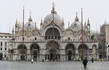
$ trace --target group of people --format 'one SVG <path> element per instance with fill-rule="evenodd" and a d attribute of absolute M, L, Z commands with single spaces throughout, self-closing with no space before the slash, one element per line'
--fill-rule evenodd
<path fill-rule="evenodd" d="M 83 61 L 83 65 L 86 70 L 87 66 L 88 61 L 86 56 L 85 59 Z M 94 59 L 92 58 L 91 60 L 93 64 L 94 60 Z"/>

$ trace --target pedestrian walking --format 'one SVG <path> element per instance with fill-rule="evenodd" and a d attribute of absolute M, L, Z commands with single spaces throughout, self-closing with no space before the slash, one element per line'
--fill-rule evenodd
<path fill-rule="evenodd" d="M 31 63 L 33 63 L 33 61 L 35 60 L 31 59 Z"/>
<path fill-rule="evenodd" d="M 94 60 L 94 59 L 92 58 L 91 60 L 93 64 Z"/>
<path fill-rule="evenodd" d="M 86 56 L 84 60 L 83 59 L 83 64 L 85 70 L 87 67 L 87 65 L 88 61 Z"/>

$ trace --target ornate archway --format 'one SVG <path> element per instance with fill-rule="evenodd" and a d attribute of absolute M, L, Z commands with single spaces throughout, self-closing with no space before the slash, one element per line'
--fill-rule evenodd
<path fill-rule="evenodd" d="M 65 53 L 66 53 L 67 60 L 71 60 L 74 59 L 75 55 L 75 48 L 73 44 L 68 44 L 65 49 Z"/>
<path fill-rule="evenodd" d="M 40 47 L 36 44 L 32 44 L 30 47 L 31 58 L 33 58 L 34 60 L 38 60 L 37 59 L 39 56 L 40 51 Z"/>
<path fill-rule="evenodd" d="M 26 60 L 26 57 L 27 49 L 25 45 L 23 46 L 24 45 L 19 45 L 17 48 L 18 52 L 20 56 L 20 60 Z"/>
<path fill-rule="evenodd" d="M 53 41 L 52 41 L 48 42 L 48 44 L 46 46 L 46 50 L 49 52 L 45 55 L 45 59 L 52 60 L 58 60 L 60 58 L 59 51 L 59 46 L 58 42 L 54 41 L 54 47 L 53 45 Z"/>
<path fill-rule="evenodd" d="M 82 44 L 78 47 L 79 57 L 80 58 L 83 60 L 84 57 L 87 57 L 88 51 L 87 53 L 88 49 L 88 48 L 84 43 L 82 48 Z"/>

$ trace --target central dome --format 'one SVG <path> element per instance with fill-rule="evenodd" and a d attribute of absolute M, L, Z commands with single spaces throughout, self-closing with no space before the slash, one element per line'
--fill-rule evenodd
<path fill-rule="evenodd" d="M 53 13 L 49 14 L 45 17 L 44 22 L 44 23 L 48 24 L 52 22 L 53 20 L 53 14 L 51 14 Z M 60 16 L 56 14 L 54 14 L 54 23 L 56 24 L 60 24 L 62 21 Z"/>
<path fill-rule="evenodd" d="M 54 7 L 53 5 L 51 12 L 51 14 L 48 14 L 44 19 L 45 26 L 46 25 L 50 24 L 53 20 L 53 13 L 54 15 L 54 23 L 60 26 L 61 24 L 62 26 L 62 21 L 60 16 L 56 14 L 58 13 L 56 12 Z"/>

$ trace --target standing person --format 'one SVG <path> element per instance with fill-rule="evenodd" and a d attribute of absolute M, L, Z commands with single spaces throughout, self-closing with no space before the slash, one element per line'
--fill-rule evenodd
<path fill-rule="evenodd" d="M 84 69 L 88 68 L 87 67 L 87 65 L 88 61 L 86 56 L 85 59 L 83 61 Z"/>
<path fill-rule="evenodd" d="M 92 61 L 93 64 L 94 60 L 93 57 L 91 61 Z"/>
<path fill-rule="evenodd" d="M 31 59 L 31 63 L 33 63 L 33 59 Z"/>

